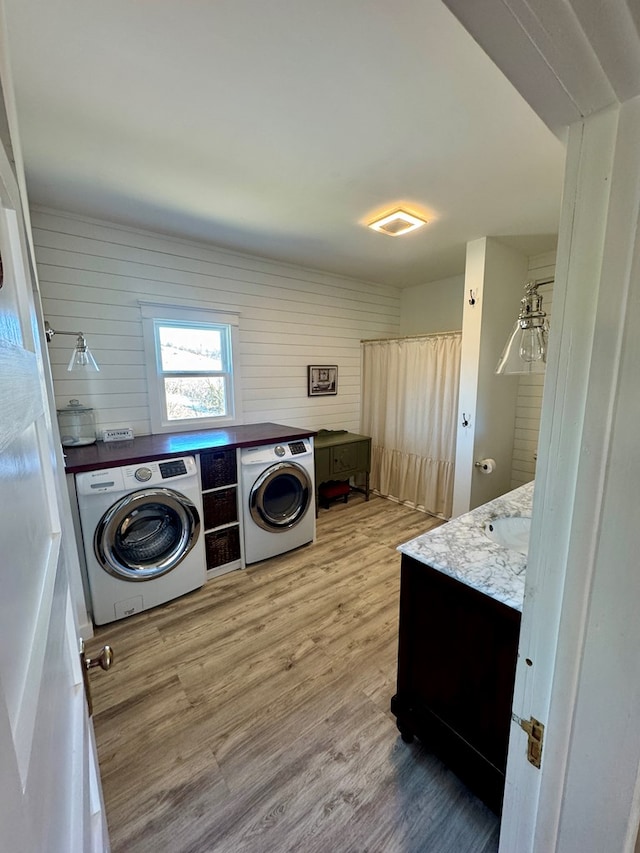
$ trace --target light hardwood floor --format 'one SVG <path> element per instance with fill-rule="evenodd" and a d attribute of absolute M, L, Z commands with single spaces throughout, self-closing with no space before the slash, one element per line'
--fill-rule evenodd
<path fill-rule="evenodd" d="M 395 688 L 400 557 L 394 548 L 438 521 L 380 498 L 353 497 L 319 512 L 317 543 L 209 582 L 204 588 L 154 610 L 98 629 L 88 651 L 109 642 L 115 650 L 115 663 L 110 672 L 92 671 L 96 736 L 113 851 L 171 853 L 284 853 L 489 853 L 498 849 L 499 820 L 418 742 L 408 746 L 401 741 L 388 705 Z"/>

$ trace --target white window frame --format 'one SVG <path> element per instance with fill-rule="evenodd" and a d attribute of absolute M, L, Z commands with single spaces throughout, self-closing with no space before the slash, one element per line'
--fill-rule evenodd
<path fill-rule="evenodd" d="M 217 311 L 206 307 L 184 307 L 171 304 L 140 302 L 142 318 L 151 426 L 152 434 L 187 431 L 197 431 L 223 427 L 241 423 L 242 412 L 241 405 L 238 349 L 239 315 L 234 312 Z M 226 415 L 202 418 L 168 419 L 166 407 L 164 378 L 168 374 L 162 369 L 158 330 L 162 324 L 186 327 L 190 326 L 219 328 L 226 327 L 228 346 L 228 370 L 211 371 L 211 375 L 228 377 L 227 382 L 228 411 Z"/>

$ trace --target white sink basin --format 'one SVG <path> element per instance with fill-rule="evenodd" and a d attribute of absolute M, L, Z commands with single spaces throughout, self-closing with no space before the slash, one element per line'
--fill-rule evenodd
<path fill-rule="evenodd" d="M 493 519 L 485 523 L 484 531 L 489 539 L 506 548 L 526 555 L 528 551 L 531 517 L 509 516 Z"/>

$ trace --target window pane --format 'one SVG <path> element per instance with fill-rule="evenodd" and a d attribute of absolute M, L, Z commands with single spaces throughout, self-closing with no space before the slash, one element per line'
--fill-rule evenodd
<path fill-rule="evenodd" d="M 160 326 L 158 330 L 159 334 L 161 363 L 162 371 L 218 371 L 223 370 L 222 353 L 222 335 L 221 330 L 183 327 Z"/>
<path fill-rule="evenodd" d="M 225 391 L 225 382 L 223 377 L 186 377 L 184 378 L 165 378 L 165 391 L 168 420 L 173 420 L 222 416 L 227 414 L 227 403 Z"/>

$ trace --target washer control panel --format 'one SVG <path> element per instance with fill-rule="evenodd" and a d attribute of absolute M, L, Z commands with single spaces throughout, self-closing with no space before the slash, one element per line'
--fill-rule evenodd
<path fill-rule="evenodd" d="M 141 488 L 162 484 L 169 479 L 179 482 L 188 478 L 198 478 L 198 472 L 195 458 L 191 456 L 187 456 L 159 461 L 139 462 L 126 466 L 81 473 L 75 476 L 78 494 L 89 494 L 101 492 L 120 492 L 130 490 L 137 490 Z"/>
<path fill-rule="evenodd" d="M 175 460 L 171 460 L 159 463 L 159 468 L 162 479 L 166 479 L 186 474 L 187 472 L 185 461 L 183 458 Z"/>
<path fill-rule="evenodd" d="M 126 487 L 138 488 L 142 486 L 149 487 L 165 484 L 167 480 L 173 480 L 177 482 L 189 476 L 197 476 L 197 470 L 195 458 L 191 456 L 186 456 L 161 460 L 140 462 L 121 468 Z"/>

